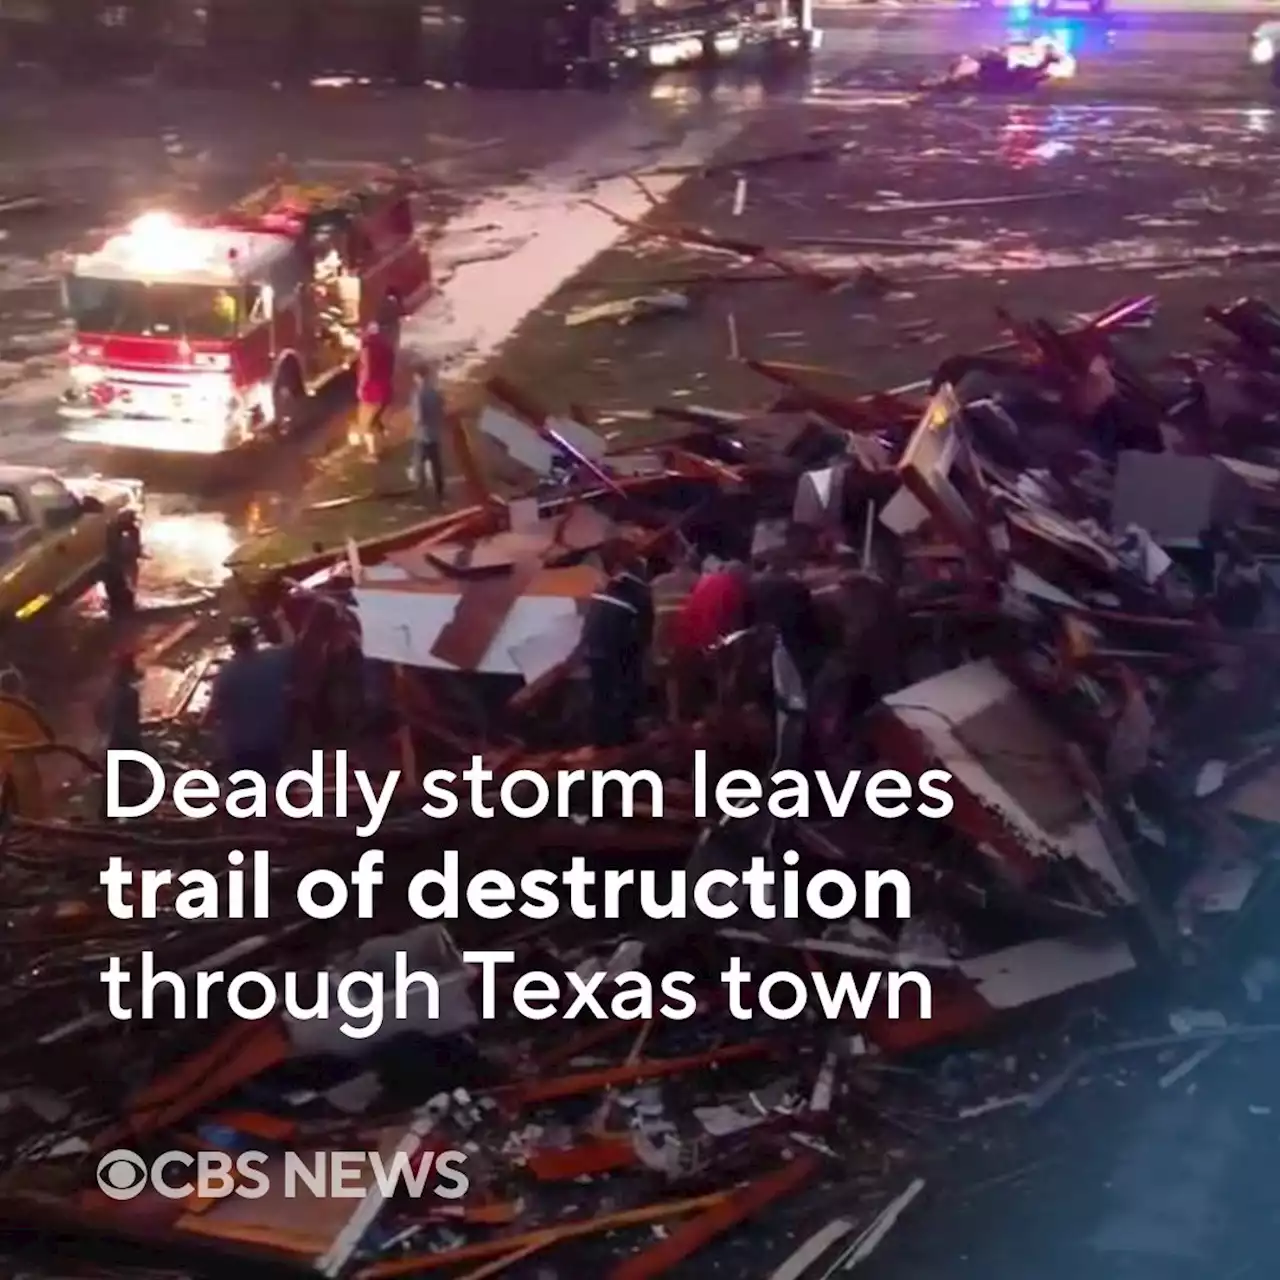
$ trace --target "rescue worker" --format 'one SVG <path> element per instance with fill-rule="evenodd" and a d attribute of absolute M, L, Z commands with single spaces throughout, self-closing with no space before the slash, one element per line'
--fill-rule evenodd
<path fill-rule="evenodd" d="M 103 700 L 98 709 L 99 727 L 103 735 L 105 752 L 122 750 L 139 751 L 143 749 L 141 700 L 139 687 L 141 672 L 132 653 L 124 653 L 118 656 Z M 126 764 L 119 770 L 120 798 L 124 804 L 132 804 L 147 785 L 148 776 L 138 764 Z M 101 799 L 101 816 L 107 820 L 107 794 L 104 780 Z"/>
<path fill-rule="evenodd" d="M 258 773 L 270 782 L 276 781 L 283 769 L 291 726 L 291 683 L 293 652 L 291 644 L 258 648 L 251 624 L 238 621 L 228 633 L 232 654 L 215 675 L 208 715 L 220 735 L 224 764 L 229 774 L 242 769 Z"/>
<path fill-rule="evenodd" d="M 386 416 L 394 398 L 396 353 L 394 342 L 384 326 L 374 323 L 365 328 L 361 341 L 357 373 L 358 431 L 370 461 L 378 461 L 382 455 L 386 436 Z"/>
<path fill-rule="evenodd" d="M 438 383 L 435 368 L 427 361 L 415 366 L 413 388 L 410 402 L 411 424 L 410 480 L 418 496 L 426 498 L 428 469 L 436 502 L 443 505 L 445 498 L 445 484 L 442 456 L 442 441 L 446 424 L 447 407 Z"/>
<path fill-rule="evenodd" d="M 136 517 L 130 512 L 122 515 L 109 526 L 106 537 L 102 581 L 109 618 L 118 620 L 132 614 L 136 606 L 136 588 L 139 565 L 142 555 L 140 531 Z"/>
<path fill-rule="evenodd" d="M 592 741 L 599 747 L 623 746 L 634 738 L 637 721 L 643 705 L 645 664 L 653 637 L 654 615 L 652 592 L 641 565 L 610 557 L 607 566 L 615 570 L 605 588 L 591 596 L 583 625 L 581 651 L 588 671 Z"/>

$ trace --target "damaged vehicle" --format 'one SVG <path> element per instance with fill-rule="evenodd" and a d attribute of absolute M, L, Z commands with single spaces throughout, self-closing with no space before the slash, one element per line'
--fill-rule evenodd
<path fill-rule="evenodd" d="M 924 82 L 923 89 L 940 92 L 1020 93 L 1034 90 L 1049 82 L 1074 78 L 1077 68 L 1076 59 L 1054 37 L 1042 36 L 1026 41 L 1018 41 L 972 54 L 965 54 L 954 60 L 945 72 Z"/>
<path fill-rule="evenodd" d="M 110 614 L 121 617 L 133 612 L 141 542 L 138 514 L 141 507 L 141 486 L 134 481 L 65 480 L 49 469 L 9 464 L 0 468 L 0 625 L 27 622 L 46 613 L 53 606 L 73 602 L 98 583 L 102 585 Z"/>

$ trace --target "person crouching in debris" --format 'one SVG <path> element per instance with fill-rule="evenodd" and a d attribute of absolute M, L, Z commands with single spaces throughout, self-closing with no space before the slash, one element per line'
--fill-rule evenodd
<path fill-rule="evenodd" d="M 98 711 L 99 727 L 103 735 L 105 751 L 141 751 L 143 747 L 141 700 L 139 686 L 141 673 L 133 653 L 124 653 L 118 656 L 104 697 Z M 136 763 L 122 767 L 119 774 L 121 804 L 131 805 L 146 788 L 149 776 Z M 108 818 L 105 779 L 101 799 L 101 812 L 103 819 Z"/>
<path fill-rule="evenodd" d="M 675 623 L 674 634 L 677 658 L 684 668 L 689 688 L 708 683 L 711 674 L 717 675 L 717 697 L 722 697 L 730 680 L 730 672 L 715 671 L 714 650 L 725 638 L 749 625 L 750 577 L 746 564 L 731 561 L 715 571 L 703 573 L 691 591 Z"/>
<path fill-rule="evenodd" d="M 653 637 L 654 613 L 652 593 L 641 563 L 620 553 L 609 553 L 604 566 L 612 575 L 604 588 L 591 596 L 583 623 L 581 650 L 588 674 L 592 741 L 598 747 L 622 746 L 633 740 L 644 699 L 646 661 Z"/>
<path fill-rule="evenodd" d="M 806 687 L 810 687 L 825 656 L 826 635 L 812 592 L 800 576 L 800 567 L 793 552 L 784 548 L 755 562 L 757 571 L 751 582 L 750 608 L 753 621 L 777 631 Z"/>
<path fill-rule="evenodd" d="M 1249 628 L 1257 625 L 1262 614 L 1265 601 L 1265 591 L 1261 565 L 1230 531 L 1220 531 L 1215 549 L 1212 608 L 1214 616 L 1222 626 L 1233 630 Z"/>
<path fill-rule="evenodd" d="M 435 367 L 427 362 L 415 365 L 413 388 L 410 402 L 411 428 L 410 480 L 418 497 L 426 497 L 428 470 L 437 503 L 443 505 L 445 497 L 445 484 L 442 457 L 442 442 L 446 424 L 447 407 L 438 383 Z"/>
<path fill-rule="evenodd" d="M 366 328 L 362 336 L 357 373 L 358 427 L 361 440 L 371 461 L 377 462 L 382 455 L 386 436 L 386 416 L 394 398 L 396 350 L 392 337 L 383 325 L 373 323 Z"/>
<path fill-rule="evenodd" d="M 291 685 L 293 650 L 289 644 L 258 649 L 251 624 L 238 621 L 229 632 L 231 655 L 214 677 L 208 717 L 220 735 L 224 766 L 229 774 L 241 769 L 256 772 L 272 783 L 282 773 L 291 725 Z"/>

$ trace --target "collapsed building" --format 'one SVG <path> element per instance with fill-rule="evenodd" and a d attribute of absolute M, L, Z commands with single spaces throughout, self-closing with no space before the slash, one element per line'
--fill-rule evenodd
<path fill-rule="evenodd" d="M 656 405 L 644 447 L 615 449 L 583 413 L 561 414 L 497 380 L 461 459 L 474 504 L 364 544 L 340 538 L 275 563 L 247 546 L 231 565 L 264 620 L 293 634 L 311 746 L 339 745 L 410 778 L 481 753 L 494 771 L 644 767 L 664 779 L 664 813 L 478 822 L 467 810 L 430 822 L 407 800 L 381 829 L 390 883 L 400 885 L 450 846 L 514 874 L 572 856 L 699 871 L 799 851 L 807 866 L 904 872 L 914 891 L 912 919 L 649 920 L 423 924 L 406 911 L 320 922 L 295 912 L 270 921 L 116 921 L 101 906 L 97 870 L 111 853 L 139 868 L 222 866 L 233 827 L 160 815 L 120 828 L 16 814 L 5 832 L 5 1009 L 25 1036 L 8 1051 L 4 1220 L 134 1242 L 197 1271 L 236 1262 L 375 1279 L 444 1268 L 479 1278 L 599 1234 L 669 1222 L 651 1239 L 622 1236 L 590 1259 L 619 1280 L 661 1275 L 804 1184 L 834 1180 L 868 1068 L 1008 1029 L 1027 1015 L 1130 979 L 1207 965 L 1267 891 L 1277 817 L 1272 545 L 1280 482 L 1272 448 L 1280 322 L 1256 302 L 1213 311 L 1217 356 L 1147 372 L 1124 355 L 1123 331 L 1151 315 L 1153 298 L 1129 298 L 1073 329 L 1012 321 L 1006 349 L 947 359 L 923 387 L 868 396 L 838 394 L 809 371 L 757 362 L 778 393 L 758 414 Z M 732 636 L 715 658 L 727 677 L 695 718 L 669 716 L 657 687 L 639 740 L 623 748 L 584 748 L 576 659 L 586 602 L 605 582 L 602 553 L 622 542 L 657 563 L 693 546 L 706 561 L 776 556 L 809 589 L 824 624 L 823 658 L 803 706 L 772 696 L 761 626 Z M 461 1205 L 430 1210 L 375 1188 L 349 1213 L 319 1199 L 113 1200 L 92 1189 L 92 1163 L 113 1148 L 284 1152 L 360 1145 L 414 1157 L 444 1145 L 471 1153 L 473 1192 Z M 114 1022 L 101 1011 L 96 973 L 106 959 L 146 953 L 176 973 L 270 967 L 330 972 L 391 971 L 397 952 L 436 977 L 437 1000 L 355 1042 L 324 1019 Z M 945 771 L 953 803 L 942 818 L 883 821 L 863 809 L 712 822 L 696 813 L 689 772 L 700 749 L 716 768 Z M 517 967 L 564 969 L 609 987 L 624 973 L 690 970 L 699 1016 L 564 1027 L 479 1016 L 468 948 L 510 949 Z M 714 978 L 736 956 L 749 968 L 828 974 L 924 971 L 932 1006 L 891 1010 L 878 998 L 858 1020 L 727 1018 Z M 362 852 L 346 824 L 320 819 L 255 825 L 284 891 L 315 866 L 350 867 Z M 154 679 L 153 734 L 176 768 L 200 751 L 202 704 L 218 654 L 207 653 L 178 676 Z M 870 1248 L 921 1191 L 892 1177 L 871 1223 L 829 1222 L 779 1267 L 791 1278 Z M 353 670 L 382 681 L 373 707 L 340 697 Z M 524 481 L 499 499 L 484 476 L 498 462 Z M 998 1105 L 1040 1106 L 1058 1085 L 1051 1078 Z"/>

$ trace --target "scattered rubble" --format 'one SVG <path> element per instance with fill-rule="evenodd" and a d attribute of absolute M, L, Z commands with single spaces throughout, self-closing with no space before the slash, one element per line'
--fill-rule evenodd
<path fill-rule="evenodd" d="M 1057 1100 L 1123 1061 L 1140 1060 L 1153 1089 L 1188 1088 L 1224 1047 L 1271 1036 L 1277 962 L 1247 939 L 1250 918 L 1271 891 L 1280 801 L 1275 667 L 1280 315 L 1252 299 L 1206 312 L 1216 338 L 1203 354 L 1141 365 L 1122 342 L 1156 302 L 1129 298 L 1067 330 L 1006 316 L 1007 346 L 945 360 L 923 386 L 869 395 L 841 393 L 836 372 L 750 361 L 778 393 L 758 414 L 656 404 L 643 446 L 607 440 L 585 407 L 561 413 L 500 380 L 460 448 L 473 505 L 383 537 L 263 568 L 245 551 L 231 566 L 264 623 L 293 638 L 305 747 L 347 746 L 371 767 L 399 764 L 410 778 L 481 751 L 495 770 L 644 766 L 664 777 L 669 807 L 659 819 L 427 820 L 407 801 L 380 832 L 391 883 L 435 862 L 447 844 L 510 870 L 554 865 L 569 852 L 704 868 L 796 848 L 817 866 L 903 870 L 918 901 L 913 920 L 761 921 L 749 929 L 698 919 L 678 933 L 637 916 L 621 933 L 574 918 L 530 928 L 464 918 L 448 931 L 403 918 L 251 921 L 116 921 L 100 906 L 96 875 L 107 853 L 140 867 L 219 867 L 244 829 L 161 816 L 125 826 L 41 821 L 19 799 L 4 832 L 5 1012 L 25 1033 L 5 1052 L 3 1220 L 147 1244 L 157 1260 L 198 1243 L 205 1270 L 250 1257 L 369 1280 L 446 1269 L 478 1279 L 559 1252 L 616 1280 L 663 1276 L 756 1216 L 811 1203 L 773 1268 L 774 1280 L 807 1280 L 858 1267 L 937 1190 L 930 1132 L 1035 1126 Z M 710 655 L 713 693 L 688 716 L 666 697 L 682 673 L 657 667 L 642 736 L 625 749 L 585 748 L 576 657 L 585 602 L 604 583 L 603 558 L 624 543 L 661 569 L 695 549 L 705 563 L 747 561 L 805 584 L 822 627 L 802 701 L 775 703 L 768 656 L 787 619 L 762 615 Z M 368 969 L 400 949 L 438 977 L 444 999 L 362 1041 L 345 1041 L 325 1022 L 111 1021 L 101 1010 L 96 973 L 105 956 L 153 952 L 165 969 Z M 467 1199 L 434 1207 L 371 1190 L 346 1216 L 315 1200 L 111 1201 L 92 1187 L 92 1165 L 105 1151 L 345 1149 L 363 1145 L 415 1159 L 443 1147 L 468 1151 L 476 1169 Z M 945 819 L 884 822 L 861 812 L 711 825 L 694 815 L 688 776 L 698 747 L 722 770 L 796 759 L 805 769 L 946 769 L 956 807 Z M 586 974 L 687 967 L 705 980 L 695 1020 L 560 1026 L 478 1018 L 460 951 L 482 944 Z M 933 980 L 933 1015 L 890 1019 L 880 1002 L 859 1022 L 728 1020 L 713 979 L 733 954 L 819 972 L 926 969 Z M 209 756 L 201 717 L 218 654 L 208 652 L 149 699 L 152 749 L 177 769 Z M 254 825 L 283 887 L 317 866 L 346 867 L 362 852 L 344 823 L 305 820 Z M 1186 1000 L 1160 1029 L 1124 996 L 1156 975 Z M 1235 965 L 1234 1005 L 1206 1004 L 1196 985 Z M 521 496 L 498 499 L 485 474 L 496 459 L 525 478 Z M 786 262 L 736 244 L 728 251 L 785 271 Z"/>

